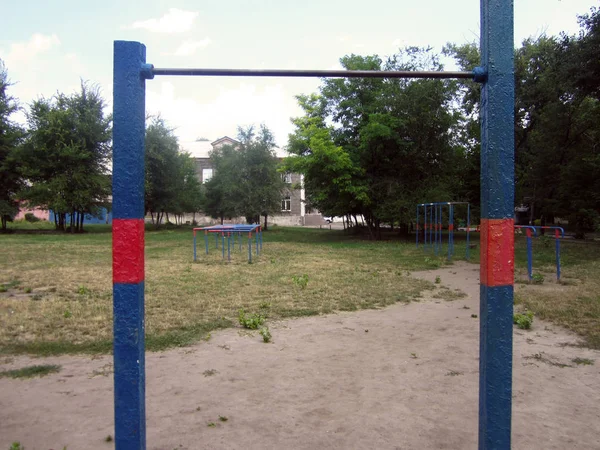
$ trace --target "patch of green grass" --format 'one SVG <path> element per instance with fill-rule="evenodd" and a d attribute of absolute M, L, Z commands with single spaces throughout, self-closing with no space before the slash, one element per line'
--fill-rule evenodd
<path fill-rule="evenodd" d="M 460 290 L 451 290 L 447 289 L 449 290 L 444 290 L 437 293 L 432 296 L 433 298 L 446 300 L 449 301 L 453 301 L 462 298 L 467 297 L 467 294 Z"/>
<path fill-rule="evenodd" d="M 210 423 L 207 423 L 207 426 L 212 428 L 216 427 L 216 423 L 212 422 L 208 422 Z"/>
<path fill-rule="evenodd" d="M 513 322 L 518 328 L 523 329 L 530 329 L 533 323 L 534 313 L 531 311 L 527 311 L 524 313 L 515 313 L 513 316 Z"/>
<path fill-rule="evenodd" d="M 436 276 L 435 281 L 436 284 L 440 284 L 441 282 L 441 278 L 438 274 L 438 276 Z"/>
<path fill-rule="evenodd" d="M 4 371 L 0 371 L 0 378 L 25 378 L 42 377 L 48 375 L 52 373 L 58 373 L 61 369 L 61 365 L 35 365 L 31 366 L 28 366 L 20 369 L 16 369 Z"/>
<path fill-rule="evenodd" d="M 572 359 L 572 363 L 573 362 L 578 365 L 592 365 L 594 364 L 594 360 L 585 358 L 581 358 L 577 357 L 577 358 Z"/>
<path fill-rule="evenodd" d="M 21 443 L 17 441 L 18 442 L 13 442 L 10 447 L 9 450 L 25 450 L 25 447 L 21 445 Z"/>
<path fill-rule="evenodd" d="M 223 422 L 227 422 L 229 420 L 228 417 L 224 416 L 219 416 L 219 421 Z"/>

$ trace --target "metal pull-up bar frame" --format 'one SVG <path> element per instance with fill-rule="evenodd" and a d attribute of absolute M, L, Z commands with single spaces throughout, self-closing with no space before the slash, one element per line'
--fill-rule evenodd
<path fill-rule="evenodd" d="M 512 351 L 514 262 L 514 123 L 513 0 L 481 0 L 481 67 L 472 72 L 428 72 L 281 70 L 173 69 L 156 68 L 146 62 L 146 47 L 138 42 L 114 41 L 113 136 L 113 278 L 115 445 L 117 450 L 142 450 L 146 448 L 145 391 L 144 260 L 144 189 L 145 81 L 158 75 L 202 76 L 350 77 L 373 78 L 469 78 L 482 83 L 481 104 L 481 216 L 479 438 L 479 449 L 509 449 L 511 444 Z"/>

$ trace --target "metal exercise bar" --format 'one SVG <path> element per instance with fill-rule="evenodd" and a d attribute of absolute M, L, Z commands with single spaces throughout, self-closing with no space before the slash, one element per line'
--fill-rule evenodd
<path fill-rule="evenodd" d="M 536 227 L 532 226 L 515 225 L 515 229 L 526 229 L 527 260 L 528 280 L 531 283 L 533 274 L 532 271 L 532 237 L 537 237 L 537 232 Z"/>
<path fill-rule="evenodd" d="M 206 68 L 157 68 L 151 67 L 148 71 L 150 79 L 154 76 L 219 76 L 242 77 L 287 77 L 320 78 L 422 78 L 435 79 L 471 79 L 479 82 L 485 79 L 485 73 L 477 67 L 473 72 L 461 71 L 381 71 L 359 70 L 297 70 L 263 69 L 228 69 Z"/>

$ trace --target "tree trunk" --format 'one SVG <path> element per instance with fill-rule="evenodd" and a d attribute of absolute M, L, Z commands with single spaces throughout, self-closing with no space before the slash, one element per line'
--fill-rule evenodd
<path fill-rule="evenodd" d="M 156 223 L 154 221 L 154 215 L 153 211 L 150 212 L 151 216 L 151 222 L 152 224 Z"/>
<path fill-rule="evenodd" d="M 266 213 L 264 216 L 264 225 L 263 230 L 266 231 L 268 230 L 268 216 Z"/>
<path fill-rule="evenodd" d="M 70 232 L 73 233 L 74 233 L 74 221 L 75 211 L 73 210 L 71 211 L 70 220 Z"/>
<path fill-rule="evenodd" d="M 222 213 L 220 217 L 221 221 L 221 225 L 225 224 L 224 223 L 224 216 Z"/>
<path fill-rule="evenodd" d="M 84 217 L 85 217 L 84 213 L 82 211 L 80 214 L 80 221 L 79 232 L 83 232 Z"/>
<path fill-rule="evenodd" d="M 195 219 L 195 216 L 196 212 L 195 211 L 193 212 L 192 225 L 195 226 L 195 221 L 196 223 Z"/>
<path fill-rule="evenodd" d="M 2 215 L 1 218 L 1 223 L 2 231 L 5 232 L 7 228 L 7 220 L 6 215 Z"/>

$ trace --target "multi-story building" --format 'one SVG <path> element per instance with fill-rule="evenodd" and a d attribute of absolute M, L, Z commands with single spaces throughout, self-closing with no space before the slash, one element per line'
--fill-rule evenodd
<path fill-rule="evenodd" d="M 303 186 L 303 175 L 292 173 L 281 174 L 284 180 L 291 188 L 287 189 L 283 194 L 281 202 L 281 209 L 280 213 L 269 217 L 269 222 L 274 224 L 283 225 L 319 225 L 324 223 L 322 216 L 317 212 L 307 212 L 305 205 L 305 192 Z M 190 154 L 195 160 L 198 179 L 203 183 L 207 182 L 214 174 L 214 170 L 210 156 L 211 151 L 226 145 L 230 145 L 234 147 L 239 146 L 239 142 L 227 136 L 224 136 L 212 142 L 205 140 L 185 143 L 181 144 L 182 149 Z M 276 148 L 276 157 L 283 158 L 288 155 L 282 149 Z M 235 222 L 243 222 L 245 218 L 237 218 Z M 201 217 L 200 220 L 212 221 L 210 219 Z"/>

